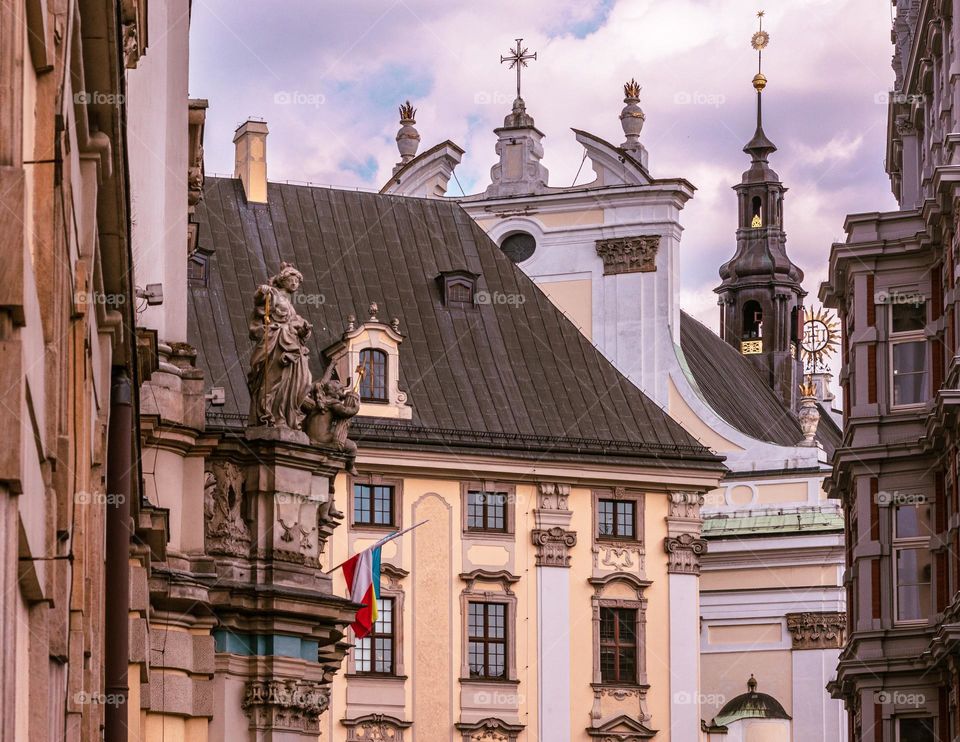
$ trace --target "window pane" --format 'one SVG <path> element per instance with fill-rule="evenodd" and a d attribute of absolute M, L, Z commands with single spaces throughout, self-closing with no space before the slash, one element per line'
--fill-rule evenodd
<path fill-rule="evenodd" d="M 357 672 L 371 672 L 371 639 L 369 636 L 361 639 L 357 639 L 354 650 L 355 667 Z"/>
<path fill-rule="evenodd" d="M 926 538 L 932 536 L 931 505 L 927 500 L 919 504 L 900 505 L 895 508 L 895 538 Z M 913 497 L 922 498 L 921 494 Z"/>
<path fill-rule="evenodd" d="M 480 492 L 468 492 L 468 504 L 467 525 L 469 529 L 483 529 L 484 525 L 483 515 L 484 511 L 483 505 L 484 501 L 484 494 Z"/>
<path fill-rule="evenodd" d="M 892 333 L 922 331 L 926 321 L 926 305 L 923 301 L 916 303 L 901 303 L 893 304 L 891 309 L 892 321 Z"/>
<path fill-rule="evenodd" d="M 492 643 L 488 645 L 488 656 L 489 664 L 487 670 L 487 677 L 505 677 L 505 645 L 501 643 Z"/>
<path fill-rule="evenodd" d="M 617 535 L 627 538 L 634 538 L 634 502 L 617 502 Z"/>
<path fill-rule="evenodd" d="M 393 523 L 392 510 L 393 486 L 377 486 L 373 488 L 373 507 L 374 523 L 381 525 L 389 525 Z"/>
<path fill-rule="evenodd" d="M 468 603 L 468 633 L 469 637 L 474 638 L 483 637 L 484 633 L 484 627 L 483 604 L 477 603 Z"/>
<path fill-rule="evenodd" d="M 602 647 L 600 651 L 601 678 L 603 682 L 616 682 L 616 652 L 615 648 L 609 647 Z"/>
<path fill-rule="evenodd" d="M 598 535 L 603 536 L 610 536 L 614 535 L 614 501 L 608 500 L 600 500 L 598 504 Z"/>
<path fill-rule="evenodd" d="M 921 718 L 908 718 L 899 720 L 899 742 L 935 742 L 933 719 L 930 717 L 923 717 Z"/>
<path fill-rule="evenodd" d="M 619 634 L 619 645 L 629 644 L 636 644 L 636 616 L 635 611 L 627 609 L 618 610 Z"/>
<path fill-rule="evenodd" d="M 926 341 L 915 341 L 894 344 L 892 353 L 893 373 L 893 404 L 897 405 L 921 403 L 926 399 Z"/>
<path fill-rule="evenodd" d="M 374 671 L 380 673 L 393 673 L 392 660 L 392 638 L 375 638 L 375 645 L 376 648 L 374 662 Z"/>
<path fill-rule="evenodd" d="M 617 680 L 620 682 L 636 682 L 636 651 L 635 647 L 627 647 L 621 646 L 619 650 L 619 672 Z"/>
<path fill-rule="evenodd" d="M 371 522 L 370 499 L 370 486 L 358 484 L 354 486 L 354 522 L 359 523 L 366 524 Z"/>
<path fill-rule="evenodd" d="M 469 642 L 468 652 L 470 673 L 471 677 L 482 677 L 484 674 L 484 644 L 480 642 Z"/>
<path fill-rule="evenodd" d="M 500 605 L 491 604 L 487 606 L 487 637 L 499 639 L 505 637 L 505 606 Z"/>
<path fill-rule="evenodd" d="M 386 355 L 383 351 L 372 349 L 363 349 L 360 354 L 360 365 L 364 368 L 365 372 L 360 384 L 360 393 L 361 399 L 371 401 L 386 401 Z"/>
<path fill-rule="evenodd" d="M 901 548 L 896 550 L 897 614 L 897 620 L 920 620 L 927 617 L 930 609 L 930 593 L 931 557 L 928 548 Z"/>
<path fill-rule="evenodd" d="M 616 622 L 616 613 L 614 609 L 606 608 L 601 608 L 600 613 L 600 636 L 601 642 L 608 641 L 612 642 L 615 638 Z"/>

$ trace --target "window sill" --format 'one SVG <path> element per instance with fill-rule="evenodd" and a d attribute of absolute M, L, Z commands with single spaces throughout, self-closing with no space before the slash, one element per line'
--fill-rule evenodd
<path fill-rule="evenodd" d="M 351 531 L 357 532 L 362 531 L 369 531 L 381 534 L 392 532 L 399 531 L 400 527 L 396 525 L 383 525 L 362 523 L 358 524 L 352 522 L 350 526 Z"/>
<path fill-rule="evenodd" d="M 483 678 L 462 677 L 458 680 L 462 684 L 477 683 L 475 684 L 490 685 L 518 686 L 520 683 L 520 679 L 495 678 Z"/>
<path fill-rule="evenodd" d="M 638 546 L 643 544 L 642 539 L 633 539 L 624 537 L 606 536 L 598 536 L 595 537 L 596 542 L 604 544 L 613 545 Z"/>
<path fill-rule="evenodd" d="M 402 683 L 408 679 L 406 675 L 379 674 L 377 673 L 360 673 L 355 672 L 351 673 L 346 673 L 344 677 L 349 680 L 372 681 L 376 681 L 380 682 L 384 681 Z"/>
<path fill-rule="evenodd" d="M 514 532 L 503 531 L 469 530 L 462 530 L 462 538 L 467 539 L 475 539 L 506 540 L 512 541 L 516 538 Z"/>

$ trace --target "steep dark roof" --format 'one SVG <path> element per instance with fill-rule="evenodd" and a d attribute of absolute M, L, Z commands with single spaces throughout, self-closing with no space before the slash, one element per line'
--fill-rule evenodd
<path fill-rule="evenodd" d="M 191 281 L 188 340 L 198 349 L 198 364 L 207 372 L 207 385 L 226 387 L 226 405 L 207 418 L 213 424 L 240 427 L 250 404 L 245 379 L 252 344 L 248 337 L 248 319 L 256 287 L 277 271 L 281 260 L 295 264 L 304 275 L 302 294 L 323 298 L 297 307 L 313 325 L 313 373 L 320 375 L 320 350 L 340 339 L 350 314 L 363 318 L 371 301 L 378 304 L 381 319 L 398 318 L 405 339 L 400 346 L 400 388 L 407 391 L 414 410 L 412 421 L 365 418 L 355 420 L 352 434 L 361 444 L 418 447 L 443 446 L 445 450 L 504 449 L 518 455 L 582 458 L 589 455 L 667 464 L 681 458 L 696 466 L 720 467 L 719 461 L 616 370 L 507 257 L 457 203 L 270 182 L 267 204 L 247 204 L 240 180 L 208 177 L 196 215 L 199 249 L 209 252 L 206 283 Z M 461 308 L 442 304 L 437 278 L 441 272 L 461 269 L 479 274 L 477 290 L 516 299 Z"/>
<path fill-rule="evenodd" d="M 804 437 L 796 416 L 762 379 L 751 362 L 708 328 L 686 313 L 681 312 L 681 348 L 693 377 L 705 400 L 723 419 L 748 436 L 781 445 L 794 446 Z M 821 421 L 818 438 L 831 456 L 836 444 L 833 435 L 821 435 L 828 430 L 833 430 L 832 422 Z"/>

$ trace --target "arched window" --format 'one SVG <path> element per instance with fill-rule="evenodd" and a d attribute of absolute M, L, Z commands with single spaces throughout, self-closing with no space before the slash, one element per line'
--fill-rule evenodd
<path fill-rule="evenodd" d="M 388 402 L 387 387 L 387 354 L 383 351 L 366 347 L 360 353 L 360 365 L 364 368 L 365 372 L 360 384 L 360 396 L 362 401 L 373 402 Z"/>
<path fill-rule="evenodd" d="M 524 232 L 516 232 L 506 237 L 501 244 L 501 250 L 515 263 L 520 263 L 530 258 L 534 253 L 537 247 L 535 238 L 531 234 Z"/>
<path fill-rule="evenodd" d="M 751 228 L 759 228 L 763 226 L 761 211 L 762 211 L 762 199 L 758 196 L 754 196 L 752 200 L 752 205 L 751 212 L 752 216 L 751 221 Z"/>
<path fill-rule="evenodd" d="M 741 340 L 758 339 L 762 337 L 762 308 L 757 301 L 749 300 L 743 306 L 742 315 L 743 329 Z"/>

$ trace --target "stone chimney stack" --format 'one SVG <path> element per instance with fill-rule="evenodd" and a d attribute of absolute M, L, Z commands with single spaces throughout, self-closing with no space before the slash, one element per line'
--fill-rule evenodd
<path fill-rule="evenodd" d="M 268 129 L 265 121 L 248 120 L 237 128 L 233 140 L 235 147 L 235 166 L 234 177 L 241 179 L 248 202 L 267 203 L 267 181 L 266 140 Z"/>

